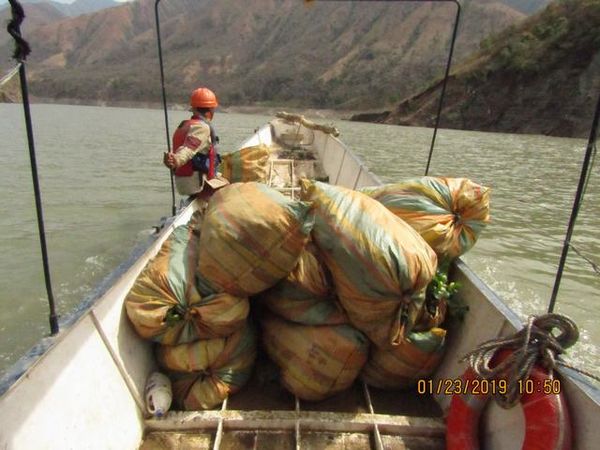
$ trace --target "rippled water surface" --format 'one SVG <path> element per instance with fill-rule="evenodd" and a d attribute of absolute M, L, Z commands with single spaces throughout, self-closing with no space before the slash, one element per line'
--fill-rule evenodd
<path fill-rule="evenodd" d="M 170 212 L 170 185 L 168 173 L 160 162 L 165 143 L 163 111 L 134 109 L 47 105 L 34 105 L 32 111 L 53 284 L 60 315 L 69 312 L 98 282 L 127 257 L 133 246 L 150 234 L 153 225 Z M 492 188 L 492 221 L 473 250 L 464 257 L 466 261 L 521 317 L 546 310 L 571 209 L 586 144 L 584 140 L 518 135 L 440 130 L 429 174 L 470 178 Z M 48 331 L 48 313 L 40 253 L 32 185 L 21 106 L 0 104 L 0 227 L 0 371 L 6 368 Z M 342 140 L 366 162 L 385 182 L 423 175 L 433 130 L 338 121 Z M 557 311 L 574 318 L 582 330 L 580 341 L 571 353 L 571 360 L 599 374 L 600 313 L 598 297 L 600 278 L 582 258 L 571 251 L 559 294 Z M 600 175 L 595 167 L 572 240 L 579 252 L 597 262 L 600 251 Z M 218 114 L 214 122 L 221 135 L 221 151 L 230 150 L 269 119 L 266 115 Z M 187 115 L 183 112 L 170 112 L 171 131 Z"/>

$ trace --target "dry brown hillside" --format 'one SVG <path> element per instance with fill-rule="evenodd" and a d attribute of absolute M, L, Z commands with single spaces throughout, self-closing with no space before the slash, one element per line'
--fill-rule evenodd
<path fill-rule="evenodd" d="M 57 21 L 66 16 L 53 5 L 48 3 L 42 3 L 40 4 L 29 4 L 25 5 L 26 13 L 26 20 L 23 24 L 22 30 L 23 34 L 28 35 L 43 25 Z M 11 10 L 5 5 L 0 5 L 0 22 L 6 25 L 11 18 Z M 5 30 L 4 25 L 0 34 L 0 48 L 11 46 L 11 37 Z M 8 55 L 8 52 L 3 52 L 2 56 Z"/>
<path fill-rule="evenodd" d="M 278 104 L 359 109 L 379 107 L 396 103 L 438 76 L 444 68 L 455 9 L 453 3 L 325 2 L 306 6 L 298 0 L 169 0 L 161 3 L 162 29 L 168 92 L 170 101 L 183 102 L 191 88 L 199 84 L 207 84 L 217 90 L 224 104 Z M 67 101 L 160 101 L 159 77 L 153 13 L 154 0 L 139 0 L 113 8 L 36 27 L 26 35 L 34 50 L 29 61 L 33 95 Z M 458 62 L 472 52 L 484 36 L 525 19 L 523 13 L 499 0 L 465 0 L 455 58 Z"/>
<path fill-rule="evenodd" d="M 594 107 L 600 90 L 600 0 L 563 0 L 552 5 L 520 26 L 506 31 L 482 42 L 482 49 L 457 68 L 450 79 L 441 123 L 442 127 L 491 131 L 538 133 L 550 135 L 588 137 Z M 389 112 L 370 116 L 367 120 L 395 124 L 433 126 L 438 103 L 440 82 L 438 82 L 400 103 Z"/>

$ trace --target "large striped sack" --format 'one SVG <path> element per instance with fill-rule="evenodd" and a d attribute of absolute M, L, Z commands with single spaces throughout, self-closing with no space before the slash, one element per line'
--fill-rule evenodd
<path fill-rule="evenodd" d="M 381 389 L 395 389 L 412 387 L 419 379 L 428 378 L 433 374 L 440 363 L 444 354 L 446 330 L 440 328 L 432 328 L 431 330 L 420 332 L 412 332 L 408 334 L 406 339 L 398 346 L 389 346 L 385 348 L 378 348 L 372 347 L 368 362 L 365 366 L 361 375 L 367 384 Z"/>
<path fill-rule="evenodd" d="M 273 286 L 280 280 L 286 277 L 295 266 L 308 239 L 314 223 L 314 216 L 308 203 L 290 200 L 277 191 L 261 183 L 235 183 L 219 190 L 212 196 L 205 214 L 200 242 L 200 252 L 198 270 L 198 283 L 204 289 L 219 292 L 225 291 L 233 295 L 245 297 L 257 294 Z"/>
<path fill-rule="evenodd" d="M 270 147 L 262 144 L 255 146 L 247 147 L 237 151 L 222 155 L 222 160 L 219 168 L 224 178 L 228 179 L 231 183 L 256 181 L 259 182 L 265 182 L 268 174 L 268 165 L 271 152 Z"/>
<path fill-rule="evenodd" d="M 172 346 L 159 345 L 156 352 L 158 363 L 161 368 L 167 370 L 173 383 L 173 395 L 176 405 L 186 410 L 193 410 L 210 409 L 221 403 L 230 395 L 240 390 L 246 383 L 251 376 L 256 356 L 256 335 L 252 326 L 248 324 L 227 338 L 219 338 Z"/>
<path fill-rule="evenodd" d="M 359 374 L 367 360 L 369 343 L 367 338 L 359 331 L 348 325 L 326 326 L 310 326 L 297 324 L 280 319 L 268 313 L 262 320 L 262 341 L 267 354 L 280 368 L 281 383 L 287 390 L 304 400 L 315 401 L 325 399 L 350 387 Z"/>
<path fill-rule="evenodd" d="M 195 223 L 177 227 L 162 246 L 155 258 L 150 261 L 138 277 L 125 300 L 127 314 L 136 331 L 141 337 L 169 345 L 185 343 L 201 339 L 227 336 L 243 326 L 249 313 L 249 306 L 247 298 L 236 297 L 226 293 L 220 293 L 209 295 L 200 295 L 195 283 L 195 269 L 197 265 L 198 246 L 199 238 L 195 229 Z"/>
<path fill-rule="evenodd" d="M 260 295 L 261 300 L 268 310 L 285 319 L 297 323 L 311 325 L 336 325 L 348 323 L 348 319 L 345 313 L 338 303 L 326 268 L 319 261 L 318 250 L 314 244 L 309 242 L 303 251 L 297 264 L 290 274 L 273 287 Z"/>
<path fill-rule="evenodd" d="M 302 199 L 314 202 L 315 218 L 313 237 L 332 276 L 338 297 L 352 324 L 367 335 L 377 345 L 400 344 L 406 332 L 410 332 L 424 302 L 424 291 L 434 275 L 437 267 L 437 259 L 435 253 L 416 231 L 376 201 L 362 193 L 336 186 L 302 180 Z"/>
<path fill-rule="evenodd" d="M 391 211 L 410 225 L 428 242 L 441 260 L 451 260 L 467 252 L 475 243 L 481 231 L 490 220 L 489 207 L 490 190 L 477 184 L 466 178 L 422 177 L 399 183 L 364 189 L 360 190 L 380 202 Z"/>

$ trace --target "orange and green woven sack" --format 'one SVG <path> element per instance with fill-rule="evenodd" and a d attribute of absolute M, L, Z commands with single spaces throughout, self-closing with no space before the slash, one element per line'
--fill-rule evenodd
<path fill-rule="evenodd" d="M 271 287 L 287 276 L 297 263 L 301 253 L 307 242 L 314 223 L 314 218 L 309 203 L 290 200 L 277 191 L 263 184 L 262 183 L 236 183 L 220 189 L 212 196 L 205 214 L 199 246 L 198 282 L 201 289 L 216 292 L 227 292 L 233 295 L 244 297 L 257 294 Z"/>
<path fill-rule="evenodd" d="M 240 390 L 250 378 L 256 357 L 256 338 L 255 331 L 249 323 L 243 328 L 226 338 L 221 338 L 206 340 L 201 340 L 191 343 L 174 346 L 168 346 L 160 345 L 157 349 L 157 359 L 160 367 L 167 370 L 173 383 L 173 394 L 175 402 L 178 406 L 186 410 L 193 410 L 210 409 L 221 403 L 230 395 Z"/>
<path fill-rule="evenodd" d="M 409 180 L 404 182 L 369 188 L 363 188 L 361 191 L 380 202 L 393 213 L 408 223 L 428 242 L 441 260 L 451 260 L 467 252 L 475 243 L 481 231 L 490 220 L 489 209 L 489 189 L 481 186 L 466 178 L 423 177 Z"/>
<path fill-rule="evenodd" d="M 178 344 L 203 339 L 227 336 L 243 326 L 249 313 L 249 306 L 247 298 L 236 297 L 226 293 L 207 295 L 200 295 L 195 283 L 195 269 L 197 264 L 198 246 L 198 238 L 194 223 L 177 227 L 162 246 L 155 258 L 150 261 L 136 280 L 125 300 L 127 314 L 136 331 L 141 337 L 165 344 Z"/>
<path fill-rule="evenodd" d="M 411 332 L 404 341 L 397 346 L 382 348 L 372 347 L 368 362 L 365 366 L 361 375 L 367 384 L 378 388 L 389 389 L 408 388 L 416 384 L 419 379 L 430 377 L 435 371 L 440 363 L 444 354 L 446 330 L 440 328 L 432 328 L 431 330 L 422 332 Z"/>
<path fill-rule="evenodd" d="M 311 326 L 292 323 L 268 314 L 262 319 L 262 342 L 269 357 L 279 366 L 282 386 L 303 400 L 316 401 L 325 399 L 350 387 L 359 374 L 367 359 L 369 343 L 367 338 L 359 331 L 348 325 L 326 326 Z"/>
<path fill-rule="evenodd" d="M 232 183 L 256 181 L 257 182 L 265 182 L 268 174 L 268 165 L 271 151 L 268 146 L 262 144 L 257 146 L 247 147 L 232 153 L 223 154 L 221 164 L 219 169 L 223 174 L 221 175 Z"/>
<path fill-rule="evenodd" d="M 319 261 L 320 256 L 316 247 L 313 243 L 309 242 L 303 251 L 297 264 L 290 274 L 273 287 L 260 295 L 260 299 L 269 310 L 280 317 L 293 322 L 308 325 L 336 325 L 348 323 L 348 318 L 338 303 L 326 268 Z"/>
<path fill-rule="evenodd" d="M 323 183 L 302 180 L 302 199 L 313 203 L 315 214 L 315 225 L 313 231 L 313 238 L 332 276 L 337 294 L 351 324 L 363 332 L 377 345 L 399 344 L 412 327 L 424 303 L 424 290 L 435 274 L 437 263 L 436 254 L 414 229 L 393 214 L 380 203 L 364 194 L 344 188 Z"/>

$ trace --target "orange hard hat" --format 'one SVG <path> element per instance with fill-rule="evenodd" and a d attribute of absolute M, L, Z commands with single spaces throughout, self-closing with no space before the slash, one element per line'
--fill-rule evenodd
<path fill-rule="evenodd" d="M 193 91 L 191 95 L 190 102 L 191 107 L 196 108 L 217 108 L 218 104 L 217 98 L 213 91 L 205 87 L 201 87 Z"/>

